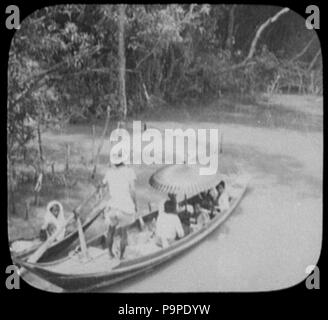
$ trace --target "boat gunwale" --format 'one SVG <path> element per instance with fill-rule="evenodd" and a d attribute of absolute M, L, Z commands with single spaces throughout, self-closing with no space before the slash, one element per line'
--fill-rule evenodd
<path fill-rule="evenodd" d="M 180 239 L 167 248 L 158 251 L 145 256 L 124 261 L 110 270 L 106 271 L 98 272 L 75 274 L 55 272 L 50 270 L 50 266 L 41 265 L 37 263 L 33 264 L 24 262 L 23 264 L 30 270 L 34 270 L 38 276 L 38 273 L 47 274 L 44 279 L 51 282 L 50 277 L 55 277 L 63 281 L 70 280 L 80 280 L 94 277 L 99 278 L 109 276 L 118 276 L 122 274 L 135 271 L 136 273 L 144 268 L 146 269 L 159 264 L 185 250 L 193 246 L 202 240 L 220 226 L 232 213 L 236 208 L 245 194 L 247 189 L 247 183 L 242 186 L 242 187 L 239 195 L 231 207 L 223 215 L 214 217 L 211 223 L 210 223 L 205 227 Z M 104 235 L 100 235 L 94 238 L 94 240 L 102 237 Z M 141 259 L 142 261 L 135 263 L 136 259 Z M 98 286 L 92 284 L 92 288 Z M 129 266 L 124 266 L 127 262 Z M 56 285 L 53 281 L 52 283 Z"/>
<path fill-rule="evenodd" d="M 10 252 L 12 259 L 26 260 L 28 256 L 37 250 L 42 244 L 42 242 L 38 244 L 32 247 L 33 248 L 26 249 L 21 252 L 10 251 Z M 49 250 L 55 250 L 56 247 L 60 247 L 63 243 L 69 240 L 78 234 L 78 230 L 76 229 L 66 235 L 63 239 L 57 242 L 55 242 L 51 245 L 49 247 L 45 253 Z M 93 223 L 101 214 L 104 210 L 104 208 L 102 208 L 97 210 L 94 214 L 94 215 L 87 217 L 82 226 L 82 228 L 84 231 L 90 227 Z M 35 238 L 23 239 L 25 238 L 20 238 L 10 241 L 9 242 L 9 247 L 13 242 L 18 241 L 32 241 L 36 239 L 38 237 L 33 237 Z M 58 262 L 63 259 L 66 259 L 66 257 L 64 258 L 52 261 L 44 262 L 40 263 L 41 265 L 49 263 Z M 40 260 L 42 257 L 41 255 Z"/>

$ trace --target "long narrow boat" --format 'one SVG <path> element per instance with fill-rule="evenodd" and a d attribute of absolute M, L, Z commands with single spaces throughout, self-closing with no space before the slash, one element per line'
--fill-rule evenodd
<path fill-rule="evenodd" d="M 55 261 L 64 257 L 73 249 L 78 245 L 79 241 L 78 230 L 76 229 L 69 233 L 61 240 L 52 244 L 43 254 L 39 259 L 38 262 L 48 262 Z M 28 239 L 24 239 L 20 238 L 10 242 L 11 254 L 13 259 L 25 260 L 26 259 L 39 248 L 42 243 L 38 238 Z M 86 219 L 82 226 L 83 231 L 86 232 L 95 221 L 99 217 L 104 210 L 100 209 Z M 18 251 L 16 251 L 13 249 L 16 242 L 20 242 L 28 244 L 28 248 Z"/>
<path fill-rule="evenodd" d="M 104 246 L 105 240 L 105 235 L 101 234 L 88 242 L 88 249 L 92 254 L 92 259 L 86 262 L 82 262 L 79 258 L 79 254 L 76 252 L 61 260 L 51 263 L 39 263 L 33 264 L 17 260 L 15 261 L 34 274 L 47 281 L 67 291 L 94 291 L 101 287 L 106 287 L 149 270 L 172 258 L 177 256 L 201 241 L 223 224 L 236 208 L 245 194 L 247 187 L 247 182 L 233 185 L 234 193 L 229 209 L 217 215 L 204 227 L 192 232 L 186 236 L 174 242 L 168 247 L 164 249 L 150 243 L 145 245 L 148 251 L 145 255 L 145 250 L 141 254 L 133 254 L 121 261 L 115 259 L 111 260 L 108 254 L 108 249 Z M 153 212 L 143 218 L 147 225 L 150 225 L 152 220 L 157 216 L 158 212 Z M 130 237 L 137 232 L 136 223 L 129 228 L 129 233 Z M 131 248 L 129 252 L 134 252 Z"/>

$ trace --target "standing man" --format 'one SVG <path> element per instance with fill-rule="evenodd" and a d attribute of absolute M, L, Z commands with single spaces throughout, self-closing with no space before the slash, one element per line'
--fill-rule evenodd
<path fill-rule="evenodd" d="M 108 187 L 108 197 L 105 212 L 105 221 L 108 228 L 107 243 L 110 257 L 114 259 L 113 247 L 114 237 L 116 229 L 120 227 L 120 235 L 121 239 L 120 244 L 120 259 L 123 259 L 124 254 L 127 243 L 127 226 L 133 223 L 136 218 L 137 208 L 135 186 L 136 175 L 133 169 L 126 166 L 125 161 L 120 155 L 114 154 L 111 159 L 113 166 L 108 168 L 103 180 L 103 185 Z"/>

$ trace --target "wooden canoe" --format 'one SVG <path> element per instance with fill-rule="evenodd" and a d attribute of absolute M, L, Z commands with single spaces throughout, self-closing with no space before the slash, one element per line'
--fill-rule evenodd
<path fill-rule="evenodd" d="M 64 257 L 73 249 L 79 244 L 78 230 L 77 229 L 67 234 L 62 240 L 61 240 L 52 244 L 43 254 L 38 260 L 38 262 L 48 262 L 55 261 Z M 36 238 L 32 239 L 24 239 L 20 238 L 20 239 L 13 240 L 10 244 L 10 248 L 14 241 L 23 241 L 30 242 L 33 244 L 24 250 L 16 252 L 11 250 L 12 259 L 25 260 L 41 246 L 42 242 L 37 240 Z M 82 227 L 84 232 L 86 232 L 96 219 L 100 216 L 104 209 L 99 209 L 91 216 L 84 222 Z"/>
<path fill-rule="evenodd" d="M 97 248 L 101 247 L 103 252 L 86 263 L 80 263 L 75 269 L 72 265 L 73 258 L 70 256 L 52 263 L 28 263 L 24 261 L 15 261 L 32 273 L 49 282 L 68 291 L 94 291 L 102 287 L 106 287 L 141 273 L 144 273 L 170 259 L 177 256 L 201 241 L 224 223 L 236 208 L 245 194 L 247 187 L 247 183 L 238 185 L 236 194 L 232 199 L 230 208 L 227 211 L 217 215 L 204 227 L 187 235 L 183 238 L 175 241 L 168 247 L 164 249 L 159 247 L 156 251 L 133 259 L 125 259 L 121 261 L 109 259 L 108 251 L 106 247 L 102 247 L 105 237 L 103 234 L 96 237 L 88 242 L 88 248 Z M 153 212 L 143 217 L 146 223 L 157 216 L 158 212 Z M 130 227 L 135 229 L 135 224 Z"/>

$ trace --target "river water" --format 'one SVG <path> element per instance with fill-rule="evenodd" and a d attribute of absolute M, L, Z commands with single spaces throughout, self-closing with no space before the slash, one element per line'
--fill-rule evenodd
<path fill-rule="evenodd" d="M 234 163 L 238 169 L 249 173 L 252 178 L 249 189 L 240 205 L 225 224 L 200 243 L 183 254 L 146 274 L 102 290 L 106 292 L 192 292 L 257 291 L 276 290 L 292 286 L 305 279 L 307 266 L 317 264 L 321 249 L 322 225 L 322 158 L 323 154 L 322 133 L 318 132 L 305 133 L 281 129 L 277 130 L 224 125 L 219 128 L 225 132 L 225 148 L 220 164 L 224 168 Z M 137 171 L 138 177 L 138 195 L 141 210 L 147 210 L 147 204 L 150 199 L 154 202 L 155 194 L 151 194 L 147 182 L 152 170 L 139 167 Z M 33 285 L 48 290 L 58 290 L 28 274 L 27 276 Z M 198 124 L 198 127 L 215 126 L 215 124 Z M 157 123 L 153 125 L 167 127 L 168 123 Z"/>

